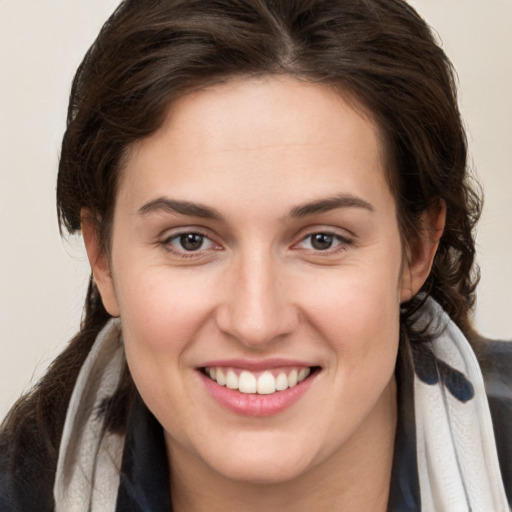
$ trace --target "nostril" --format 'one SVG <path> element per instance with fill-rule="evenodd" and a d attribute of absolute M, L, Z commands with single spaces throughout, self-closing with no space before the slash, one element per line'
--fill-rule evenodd
<path fill-rule="evenodd" d="M 242 304 L 237 305 L 221 307 L 216 316 L 216 324 L 220 331 L 236 339 L 244 345 L 251 347 L 255 347 L 275 342 L 292 333 L 298 324 L 297 319 L 297 314 L 293 311 L 286 311 L 282 308 L 277 307 L 273 310 L 269 309 L 266 311 L 264 307 L 250 307 L 244 308 Z"/>

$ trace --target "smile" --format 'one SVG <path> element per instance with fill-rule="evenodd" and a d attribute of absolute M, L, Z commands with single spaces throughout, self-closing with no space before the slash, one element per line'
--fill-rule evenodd
<path fill-rule="evenodd" d="M 208 367 L 204 369 L 204 373 L 220 385 L 232 390 L 237 390 L 241 393 L 267 395 L 286 390 L 294 387 L 303 381 L 311 374 L 312 368 L 308 367 L 275 369 L 261 372 L 255 372 L 233 368 L 213 367 Z"/>
<path fill-rule="evenodd" d="M 219 404 L 234 413 L 245 416 L 261 417 L 270 416 L 280 413 L 294 405 L 311 387 L 316 378 L 321 372 L 321 368 L 317 366 L 302 366 L 272 364 L 266 368 L 260 364 L 244 364 L 237 366 L 231 362 L 231 364 L 218 365 L 218 363 L 213 363 L 198 369 L 208 395 L 212 397 Z"/>

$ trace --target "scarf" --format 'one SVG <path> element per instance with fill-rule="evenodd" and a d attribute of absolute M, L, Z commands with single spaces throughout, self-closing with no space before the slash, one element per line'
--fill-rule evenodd
<path fill-rule="evenodd" d="M 480 367 L 469 343 L 455 324 L 434 300 L 428 299 L 422 309 L 419 326 L 436 327 L 437 336 L 412 350 L 414 365 L 414 411 L 416 430 L 416 451 L 421 500 L 421 511 L 426 512 L 509 512 L 499 466 L 491 418 Z M 122 346 L 120 321 L 112 318 L 99 334 L 81 370 L 70 400 L 60 445 L 54 491 L 56 512 L 115 512 L 125 437 L 109 432 L 103 427 L 102 412 L 106 399 L 113 395 L 120 381 L 124 364 L 124 351 Z"/>

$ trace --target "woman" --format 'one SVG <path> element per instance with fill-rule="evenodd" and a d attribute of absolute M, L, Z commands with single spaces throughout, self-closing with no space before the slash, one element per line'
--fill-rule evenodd
<path fill-rule="evenodd" d="M 475 287 L 473 229 L 480 207 L 466 174 L 466 147 L 450 65 L 424 23 L 406 3 L 394 0 L 272 2 L 259 0 L 146 1 L 124 1 L 108 21 L 79 68 L 73 86 L 59 170 L 57 203 L 62 227 L 83 234 L 92 272 L 82 329 L 33 392 L 20 400 L 3 423 L 1 510 L 381 510 L 508 510 L 505 483 L 510 496 L 510 378 L 510 351 L 507 346 L 477 342 L 468 319 Z M 464 335 L 471 338 L 484 367 L 489 400 L 474 355 Z"/>

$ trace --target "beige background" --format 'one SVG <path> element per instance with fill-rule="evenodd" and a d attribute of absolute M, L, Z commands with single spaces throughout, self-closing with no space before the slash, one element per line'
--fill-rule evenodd
<path fill-rule="evenodd" d="M 0 418 L 7 410 L 10 403 L 40 375 L 77 329 L 81 312 L 88 270 L 80 239 L 60 241 L 56 222 L 54 190 L 60 140 L 64 129 L 66 102 L 73 73 L 103 22 L 117 4 L 119 0 L 0 0 L 0 361 Z M 484 335 L 512 339 L 512 0 L 410 0 L 437 31 L 445 49 L 458 70 L 461 85 L 460 102 L 468 130 L 472 159 L 484 186 L 486 203 L 478 234 L 478 246 L 482 275 L 475 321 Z"/>

